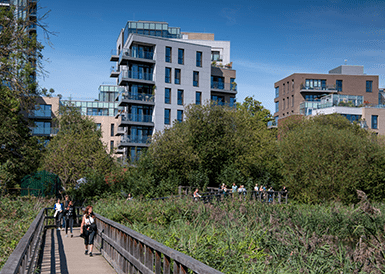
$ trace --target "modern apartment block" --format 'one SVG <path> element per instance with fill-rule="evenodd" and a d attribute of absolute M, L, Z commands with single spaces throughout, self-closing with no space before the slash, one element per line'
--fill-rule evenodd
<path fill-rule="evenodd" d="M 295 73 L 275 83 L 275 112 L 274 114 L 275 120 L 274 124 L 279 126 L 281 120 L 292 115 L 302 115 L 307 116 L 325 114 L 338 113 L 344 116 L 351 122 L 358 122 L 364 127 L 372 130 L 380 134 L 385 134 L 385 115 L 383 91 L 379 89 L 379 77 L 376 75 L 365 75 L 363 66 L 353 66 L 343 65 L 331 70 L 326 74 Z"/>
<path fill-rule="evenodd" d="M 113 50 L 110 60 L 115 63 L 111 70 L 111 77 L 117 78 L 117 85 L 123 89 L 116 100 L 123 109 L 118 116 L 118 129 L 117 134 L 121 138 L 118 145 L 123 156 L 135 160 L 142 149 L 148 147 L 151 136 L 156 132 L 172 126 L 173 121 L 183 121 L 185 106 L 192 104 L 203 104 L 209 101 L 215 101 L 219 104 L 234 104 L 237 91 L 235 82 L 236 74 L 230 61 L 230 41 L 214 41 L 214 34 L 196 33 L 182 33 L 180 28 L 169 27 L 166 22 L 140 21 L 136 22 L 128 21 L 124 29 L 120 31 L 116 45 L 116 50 Z"/>

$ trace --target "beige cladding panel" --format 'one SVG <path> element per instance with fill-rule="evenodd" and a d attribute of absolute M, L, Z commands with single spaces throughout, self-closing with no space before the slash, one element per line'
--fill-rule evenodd
<path fill-rule="evenodd" d="M 182 35 L 188 35 L 188 39 L 191 40 L 214 40 L 214 34 L 210 33 L 198 33 L 182 32 Z"/>
<path fill-rule="evenodd" d="M 377 108 L 363 108 L 362 113 L 362 119 L 365 119 L 368 126 L 372 131 L 376 132 L 380 135 L 385 135 L 385 109 Z M 377 129 L 372 129 L 372 115 L 376 115 L 378 116 L 377 123 Z"/>
<path fill-rule="evenodd" d="M 115 117 L 111 116 L 91 116 L 95 123 L 99 123 L 101 124 L 102 136 L 101 141 L 102 139 L 103 144 L 107 146 L 107 151 L 110 151 L 110 142 L 114 140 L 114 146 L 116 149 L 117 145 L 117 144 L 121 137 L 117 136 L 111 136 L 111 124 L 114 124 L 114 135 L 116 134 L 117 128 L 118 127 L 117 122 L 118 121 Z"/>

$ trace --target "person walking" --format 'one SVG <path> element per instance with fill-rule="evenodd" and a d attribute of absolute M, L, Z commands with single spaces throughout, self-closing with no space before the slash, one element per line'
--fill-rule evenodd
<path fill-rule="evenodd" d="M 92 257 L 93 255 L 92 250 L 93 252 L 93 243 L 97 228 L 96 229 L 95 217 L 93 211 L 93 209 L 91 205 L 90 205 L 86 207 L 82 220 L 80 232 L 84 235 L 85 255 L 88 255 L 88 246 L 90 249 L 89 256 Z"/>
<path fill-rule="evenodd" d="M 66 229 L 66 222 L 67 224 L 66 220 L 67 210 L 69 203 L 69 197 L 67 194 L 65 197 L 64 206 L 62 214 L 62 223 L 63 221 L 62 226 L 63 230 Z"/>
<path fill-rule="evenodd" d="M 201 196 L 199 193 L 199 189 L 197 187 L 193 194 L 194 200 L 197 201 L 198 201 Z"/>
<path fill-rule="evenodd" d="M 64 237 L 68 237 L 68 228 L 70 228 L 71 238 L 73 237 L 73 227 L 75 211 L 72 200 L 71 202 L 70 200 L 69 203 L 66 209 L 66 218 L 65 216 L 66 224 L 66 236 Z"/>
<path fill-rule="evenodd" d="M 60 222 L 61 224 L 63 210 L 64 208 L 62 203 L 60 203 L 60 197 L 59 199 L 58 197 L 57 202 L 54 206 L 54 210 L 55 210 L 54 216 L 56 220 L 56 226 L 59 231 L 60 229 Z"/>

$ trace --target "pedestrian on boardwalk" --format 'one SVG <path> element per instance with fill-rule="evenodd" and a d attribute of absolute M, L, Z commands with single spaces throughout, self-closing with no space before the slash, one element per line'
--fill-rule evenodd
<path fill-rule="evenodd" d="M 69 203 L 66 209 L 66 219 L 65 217 L 66 223 L 66 236 L 64 237 L 68 237 L 68 229 L 70 226 L 71 239 L 73 236 L 73 227 L 75 212 L 75 211 L 72 200 L 71 202 L 70 200 Z"/>
<path fill-rule="evenodd" d="M 60 203 L 60 199 L 61 198 L 57 199 L 57 203 L 54 205 L 54 209 L 55 211 L 54 215 L 56 222 L 56 226 L 59 231 L 60 229 L 60 223 L 62 219 L 62 215 L 63 211 L 64 208 L 62 203 Z"/>
<path fill-rule="evenodd" d="M 235 185 L 235 181 L 232 185 L 232 190 L 233 196 L 235 192 L 236 193 L 237 192 L 237 188 L 238 188 L 236 184 Z"/>
<path fill-rule="evenodd" d="M 80 232 L 84 235 L 85 253 L 85 255 L 88 255 L 88 248 L 89 246 L 90 250 L 89 256 L 92 257 L 93 246 L 94 238 L 96 233 L 97 227 L 96 229 L 95 217 L 93 213 L 93 209 L 90 205 L 86 207 L 82 220 Z"/>
<path fill-rule="evenodd" d="M 194 200 L 197 201 L 198 201 L 201 196 L 199 193 L 199 189 L 197 187 L 193 194 Z"/>

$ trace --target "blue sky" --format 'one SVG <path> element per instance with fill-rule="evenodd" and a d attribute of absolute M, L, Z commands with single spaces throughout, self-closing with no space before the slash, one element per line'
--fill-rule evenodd
<path fill-rule="evenodd" d="M 236 101 L 241 102 L 248 96 L 253 96 L 274 113 L 274 82 L 296 72 L 325 73 L 347 61 L 347 65 L 363 65 L 365 74 L 379 75 L 380 88 L 385 87 L 385 1 L 332 0 L 282 1 L 274 0 L 266 1 L 224 0 L 168 1 L 88 0 L 78 1 L 70 0 L 64 1 L 40 0 L 40 15 L 51 9 L 49 16 L 45 21 L 50 31 L 57 33 L 50 37 L 52 48 L 44 40 L 41 31 L 38 31 L 39 38 L 46 47 L 43 52 L 45 70 L 49 73 L 47 77 L 40 77 L 39 84 L 43 87 L 55 89 L 56 93 L 81 99 L 97 98 L 98 88 L 101 83 L 114 83 L 114 79 L 109 78 L 110 67 L 114 64 L 109 61 L 111 50 L 115 48 L 117 36 L 128 20 L 148 20 L 168 22 L 171 27 L 180 27 L 182 31 L 215 33 L 215 40 L 226 40 L 231 42 L 231 60 L 237 72 L 238 95 Z"/>

